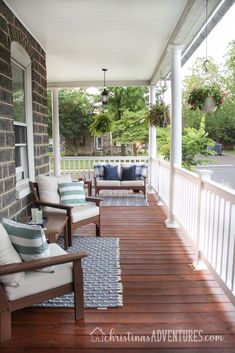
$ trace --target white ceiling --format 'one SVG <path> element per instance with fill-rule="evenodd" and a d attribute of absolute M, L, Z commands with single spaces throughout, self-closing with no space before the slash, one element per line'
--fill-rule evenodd
<path fill-rule="evenodd" d="M 147 83 L 155 78 L 155 74 L 159 75 L 160 69 L 164 70 L 163 63 L 167 55 L 166 50 L 168 45 L 172 42 L 180 44 L 184 43 L 189 44 L 205 17 L 203 13 L 206 0 L 73 0 L 4 0 L 31 33 L 39 42 L 47 53 L 48 85 L 85 85 L 89 86 L 102 84 L 103 78 L 102 68 L 107 68 L 107 81 L 114 81 L 124 83 L 128 81 L 134 83 Z M 220 0 L 209 0 L 210 6 L 215 6 Z"/>

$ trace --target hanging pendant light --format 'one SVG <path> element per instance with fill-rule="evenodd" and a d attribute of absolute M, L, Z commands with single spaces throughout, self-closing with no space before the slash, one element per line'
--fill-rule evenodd
<path fill-rule="evenodd" d="M 107 71 L 107 69 L 102 69 L 102 70 L 104 73 L 104 87 L 102 92 L 101 93 L 101 100 L 103 105 L 107 104 L 108 102 L 108 92 L 105 87 L 106 86 L 105 83 L 105 74 Z"/>
<path fill-rule="evenodd" d="M 205 60 L 203 64 L 205 72 L 206 74 L 208 71 L 208 67 L 209 63 L 208 56 L 208 0 L 206 0 L 206 24 L 205 33 L 206 31 L 205 36 L 205 47 L 206 51 L 205 56 Z"/>

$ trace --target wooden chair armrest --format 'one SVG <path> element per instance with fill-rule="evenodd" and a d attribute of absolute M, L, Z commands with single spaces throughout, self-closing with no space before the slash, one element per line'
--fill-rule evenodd
<path fill-rule="evenodd" d="M 86 201 L 92 202 L 96 203 L 96 206 L 99 206 L 101 201 L 103 201 L 103 199 L 102 198 L 94 197 L 86 197 Z"/>
<path fill-rule="evenodd" d="M 35 201 L 36 204 L 40 206 L 45 206 L 54 208 L 63 209 L 67 211 L 69 211 L 74 207 L 72 206 L 64 205 L 55 203 L 51 203 L 42 201 Z"/>
<path fill-rule="evenodd" d="M 28 270 L 32 270 L 49 266 L 71 262 L 73 262 L 81 259 L 88 256 L 89 255 L 85 252 L 79 252 L 77 253 L 67 254 L 56 256 L 40 259 L 22 262 L 23 263 L 15 263 L 7 265 L 0 266 L 0 276 L 19 272 Z"/>

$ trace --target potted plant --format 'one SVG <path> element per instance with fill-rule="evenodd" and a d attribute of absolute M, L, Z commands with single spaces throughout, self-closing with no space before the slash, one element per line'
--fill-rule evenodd
<path fill-rule="evenodd" d="M 151 105 L 147 113 L 146 118 L 147 122 L 152 126 L 159 127 L 163 127 L 167 126 L 170 122 L 170 109 L 169 105 L 165 104 L 162 100 L 158 100 L 155 104 Z"/>
<path fill-rule="evenodd" d="M 112 118 L 106 112 L 102 112 L 97 115 L 94 118 L 93 122 L 91 123 L 89 128 L 92 135 L 100 136 L 111 131 L 112 129 L 113 121 L 112 123 Z"/>
<path fill-rule="evenodd" d="M 202 87 L 194 88 L 190 93 L 187 102 L 192 107 L 190 108 L 194 110 L 198 109 L 207 112 L 214 112 L 217 108 L 221 106 L 223 102 L 223 94 L 218 86 L 214 85 L 206 85 Z"/>

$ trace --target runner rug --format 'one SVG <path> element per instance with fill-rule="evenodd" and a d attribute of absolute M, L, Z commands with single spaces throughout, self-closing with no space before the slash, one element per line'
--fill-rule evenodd
<path fill-rule="evenodd" d="M 89 253 L 88 257 L 82 259 L 82 263 L 84 278 L 84 299 L 86 308 L 106 308 L 122 306 L 122 294 L 121 273 L 119 260 L 120 256 L 119 249 L 119 239 L 110 237 L 98 238 L 87 236 L 74 236 L 73 241 L 73 246 L 66 252 L 74 252 L 85 251 Z M 74 305 L 73 293 L 54 298 L 34 306 L 53 307 L 73 307 Z M 64 243 L 63 238 L 59 238 L 58 243 L 62 248 Z"/>

